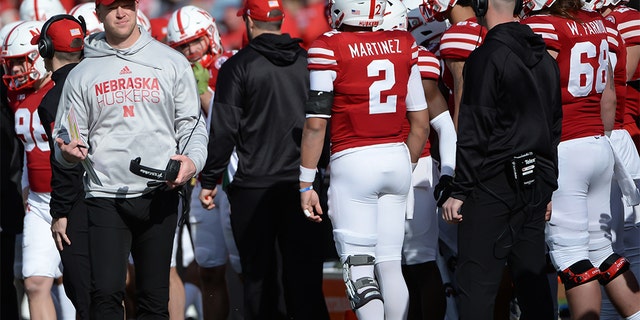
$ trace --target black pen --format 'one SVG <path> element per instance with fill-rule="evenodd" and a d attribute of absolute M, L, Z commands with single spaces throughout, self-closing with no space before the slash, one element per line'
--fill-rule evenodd
<path fill-rule="evenodd" d="M 79 148 L 88 149 L 88 147 L 83 145 L 79 145 L 78 143 L 77 147 Z"/>

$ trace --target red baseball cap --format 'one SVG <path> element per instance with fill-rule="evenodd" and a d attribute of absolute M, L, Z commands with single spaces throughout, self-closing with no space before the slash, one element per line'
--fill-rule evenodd
<path fill-rule="evenodd" d="M 84 34 L 80 25 L 76 22 L 72 20 L 64 18 L 65 19 L 58 20 L 49 25 L 46 31 L 47 36 L 49 37 L 55 51 L 64 52 L 75 52 L 83 50 L 84 44 Z M 41 35 L 36 35 L 31 39 L 31 45 L 37 45 Z"/>
<path fill-rule="evenodd" d="M 246 14 L 248 16 L 255 20 L 264 21 L 281 21 L 284 17 L 284 10 L 282 6 L 281 0 L 246 0 L 243 7 L 237 12 L 237 16 L 242 16 Z"/>
<path fill-rule="evenodd" d="M 95 0 L 95 3 L 96 7 L 101 4 L 107 6 L 108 6 L 114 3 L 117 0 Z M 139 1 L 137 0 L 130 0 L 133 1 Z"/>

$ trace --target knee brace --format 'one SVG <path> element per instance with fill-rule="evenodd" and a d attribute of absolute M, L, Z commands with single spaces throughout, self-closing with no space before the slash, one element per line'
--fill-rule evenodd
<path fill-rule="evenodd" d="M 629 269 L 630 264 L 627 259 L 619 255 L 614 253 L 607 258 L 599 267 L 601 277 L 600 277 L 599 281 L 601 285 L 606 285 L 610 282 L 615 278 L 623 273 Z"/>
<path fill-rule="evenodd" d="M 589 260 L 582 260 L 575 263 L 569 267 L 562 271 L 558 272 L 559 275 L 564 285 L 566 290 L 568 290 L 572 288 L 589 282 L 598 279 L 600 276 L 600 271 L 592 265 Z"/>
<path fill-rule="evenodd" d="M 359 309 L 373 299 L 383 300 L 377 281 L 371 277 L 366 277 L 360 278 L 352 282 L 350 268 L 353 266 L 374 265 L 375 259 L 373 256 L 367 255 L 349 255 L 343 264 L 343 277 L 346 287 L 346 294 L 349 299 L 351 307 L 354 310 Z M 361 289 L 365 289 L 360 292 L 357 291 Z"/>

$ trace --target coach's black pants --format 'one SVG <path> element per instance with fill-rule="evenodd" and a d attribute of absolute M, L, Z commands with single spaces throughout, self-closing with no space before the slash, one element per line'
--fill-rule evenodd
<path fill-rule="evenodd" d="M 169 281 L 169 273 L 173 239 L 177 222 L 178 192 L 174 191 L 160 191 L 132 199 L 90 198 L 86 200 L 89 217 L 89 240 L 93 288 L 91 294 L 91 319 L 125 319 L 122 303 L 125 292 L 125 282 L 128 258 L 131 251 L 135 267 L 136 296 L 138 308 L 136 319 L 168 319 Z M 135 317 L 128 314 L 128 318 Z"/>
<path fill-rule="evenodd" d="M 508 263 L 522 314 L 521 319 L 553 319 L 553 303 L 545 269 L 546 265 L 544 230 L 545 224 L 544 217 L 546 206 L 551 197 L 551 189 L 540 183 L 532 190 L 525 191 L 521 194 L 523 201 L 517 201 L 515 189 L 508 182 L 505 173 L 482 183 L 483 187 L 477 186 L 465 201 L 461 209 L 463 220 L 459 225 L 458 234 L 458 245 L 459 253 L 455 279 L 459 289 L 459 302 L 460 320 L 493 320 L 494 304 L 505 264 Z M 518 207 L 525 203 L 529 206 L 510 215 L 510 207 Z"/>
<path fill-rule="evenodd" d="M 77 319 L 89 319 L 90 315 L 90 303 L 91 275 L 89 249 L 89 233 L 87 207 L 83 196 L 74 205 L 68 214 L 67 221 L 67 228 L 66 233 L 72 244 L 68 245 L 63 241 L 63 249 L 60 253 L 63 266 L 63 282 L 66 295 L 72 302 L 76 310 Z"/>
<path fill-rule="evenodd" d="M 329 319 L 328 313 L 322 290 L 324 250 L 328 235 L 323 225 L 308 221 L 301 210 L 298 182 L 266 188 L 240 188 L 232 184 L 228 191 L 231 207 L 231 226 L 240 255 L 244 286 L 244 300 L 245 320 L 262 319 L 274 320 L 281 319 L 299 319 L 304 320 Z M 279 310 L 279 298 L 283 293 L 286 310 Z M 283 258 L 278 262 L 276 246 Z M 281 272 L 282 284 L 277 282 Z"/>

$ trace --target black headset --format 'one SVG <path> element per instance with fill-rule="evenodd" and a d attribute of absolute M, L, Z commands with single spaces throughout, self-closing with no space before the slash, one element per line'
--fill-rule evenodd
<path fill-rule="evenodd" d="M 48 29 L 51 25 L 57 21 L 64 20 L 70 20 L 74 21 L 79 24 L 82 30 L 83 38 L 86 36 L 86 24 L 84 18 L 80 15 L 78 19 L 71 15 L 65 14 L 60 14 L 52 17 L 46 21 L 42 28 L 39 39 L 37 44 L 39 53 L 43 58 L 52 58 L 54 54 L 54 47 L 53 43 L 51 39 L 47 34 Z"/>
<path fill-rule="evenodd" d="M 475 13 L 476 17 L 480 18 L 485 16 L 488 8 L 488 1 L 490 0 L 472 0 L 472 7 Z M 516 0 L 513 15 L 519 15 L 523 7 L 523 0 Z"/>

